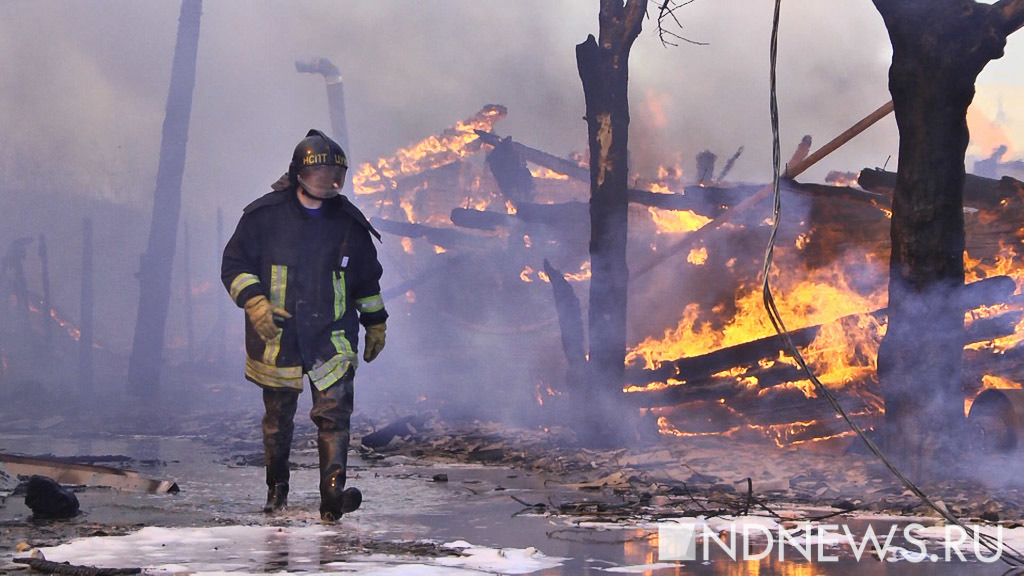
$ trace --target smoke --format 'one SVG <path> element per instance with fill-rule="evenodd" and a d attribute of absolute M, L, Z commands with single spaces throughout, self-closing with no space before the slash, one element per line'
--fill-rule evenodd
<path fill-rule="evenodd" d="M 310 127 L 330 127 L 323 78 L 297 72 L 296 63 L 317 55 L 329 59 L 344 79 L 351 158 L 359 162 L 386 156 L 475 112 L 485 103 L 501 103 L 510 111 L 496 130 L 524 143 L 562 156 L 586 149 L 583 96 L 575 60 L 575 45 L 598 31 L 597 3 L 588 1 L 454 2 L 266 3 L 220 0 L 204 4 L 181 218 L 190 220 L 194 284 L 201 287 L 195 303 L 204 314 L 196 333 L 207 331 L 217 297 L 226 299 L 215 277 L 220 252 L 213 235 L 215 209 L 224 209 L 226 238 L 245 205 L 265 192 L 286 168 L 293 148 Z M 97 338 L 116 348 L 126 347 L 134 323 L 137 259 L 147 234 L 179 7 L 177 2 L 109 0 L 100 11 L 93 3 L 32 3 L 17 0 L 0 4 L 0 208 L 3 246 L 19 236 L 50 232 L 54 300 L 77 315 L 79 218 L 105 212 L 96 225 L 103 256 L 97 260 L 97 319 Z M 649 18 L 630 60 L 632 171 L 652 175 L 660 165 L 680 165 L 692 180 L 694 155 L 705 148 L 725 159 L 741 146 L 746 150 L 730 173 L 731 181 L 767 181 L 771 172 L 767 102 L 770 5 L 753 0 L 696 2 L 679 12 L 686 35 L 710 45 L 663 48 Z M 502 345 L 501 331 L 520 327 L 515 306 L 528 310 L 531 325 L 555 318 L 550 298 L 509 303 L 496 299 L 508 270 L 465 270 L 480 280 L 461 294 L 445 293 L 437 282 L 416 288 L 419 300 L 480 307 L 475 332 L 436 329 L 452 320 L 395 300 L 389 346 L 378 362 L 360 370 L 392 379 L 409 396 L 425 391 L 481 403 L 463 374 L 487 372 L 510 389 L 547 378 L 535 366 L 560 352 L 553 324 L 527 331 L 514 346 Z M 871 2 L 794 0 L 784 6 L 779 66 L 782 142 L 794 143 L 807 133 L 820 145 L 887 100 L 888 39 Z M 897 150 L 894 123 L 888 118 L 805 175 L 820 180 L 829 169 L 853 170 L 882 163 Z M 389 236 L 383 248 L 385 289 L 398 283 L 399 240 Z M 237 352 L 240 313 L 229 306 L 231 350 Z M 181 311 L 172 306 L 169 332 L 181 334 Z M 511 410 L 512 403 L 493 402 L 495 410 Z"/>

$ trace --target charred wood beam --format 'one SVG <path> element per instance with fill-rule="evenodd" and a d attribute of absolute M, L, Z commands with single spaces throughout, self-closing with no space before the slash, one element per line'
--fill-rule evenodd
<path fill-rule="evenodd" d="M 479 246 L 479 239 L 457 230 L 429 226 L 421 224 L 402 222 L 380 218 L 371 218 L 370 221 L 375 228 L 382 232 L 410 238 L 423 238 L 432 244 L 446 248 L 471 248 Z"/>
<path fill-rule="evenodd" d="M 669 422 L 684 434 L 721 433 L 744 426 L 765 428 L 773 426 L 772 435 L 785 442 L 816 438 L 850 430 L 843 421 L 835 418 L 835 412 L 822 397 L 807 397 L 799 390 L 788 390 L 783 394 L 774 392 L 749 403 L 737 402 L 731 399 L 725 404 L 712 400 L 689 401 L 672 407 L 671 413 L 666 415 Z M 839 401 L 853 418 L 862 424 L 875 425 L 880 419 L 876 408 L 866 399 L 843 387 L 834 391 Z"/>
<path fill-rule="evenodd" d="M 740 146 L 737 150 L 727 161 L 725 165 L 715 180 L 722 182 L 731 170 L 738 159 L 744 151 L 744 147 Z"/>
<path fill-rule="evenodd" d="M 666 209 L 681 210 L 693 210 L 710 209 L 715 206 L 729 206 L 741 202 L 761 188 L 754 186 L 720 187 L 687 186 L 684 194 L 667 194 L 635 189 L 628 189 L 630 202 Z M 476 132 L 484 143 L 494 146 L 506 145 L 524 160 L 533 163 L 582 182 L 590 182 L 589 170 L 574 162 L 513 141 L 509 138 L 502 138 L 492 133 L 478 130 Z M 742 150 L 741 148 L 730 161 L 734 162 Z"/>
<path fill-rule="evenodd" d="M 500 140 L 486 156 L 486 161 L 503 195 L 517 205 L 524 202 L 528 202 L 533 199 L 534 191 L 533 177 L 526 165 L 525 161 L 510 136 Z"/>
<path fill-rule="evenodd" d="M 1012 310 L 998 315 L 973 321 L 966 329 L 965 336 L 965 342 L 974 343 L 992 340 L 1013 334 L 1016 326 L 1024 317 L 1024 311 Z"/>
<path fill-rule="evenodd" d="M 997 208 L 1003 200 L 1011 196 L 1024 185 L 1019 181 L 1009 177 L 1005 177 L 1001 180 L 992 179 L 966 173 L 964 187 L 964 200 L 966 204 L 978 207 L 991 208 Z M 891 198 L 896 185 L 897 173 L 878 169 L 865 168 L 860 173 L 858 180 L 858 185 L 868 191 L 887 196 Z"/>
<path fill-rule="evenodd" d="M 581 389 L 586 368 L 586 351 L 581 304 L 573 288 L 565 278 L 562 272 L 553 267 L 546 258 L 543 263 L 545 272 L 549 277 L 553 293 L 560 330 L 563 349 L 568 365 L 567 369 L 566 382 L 568 389 L 574 391 Z"/>
<path fill-rule="evenodd" d="M 1020 382 L 1024 377 L 1024 341 L 1006 350 L 983 349 L 975 350 L 965 350 L 963 358 L 964 368 L 962 378 L 966 389 L 972 389 L 977 390 L 982 385 L 982 378 L 986 375 L 1000 376 Z"/>
<path fill-rule="evenodd" d="M 704 150 L 696 155 L 696 166 L 698 178 L 698 185 L 703 186 L 712 183 L 714 175 L 715 164 L 717 160 L 717 156 L 709 150 Z"/>
<path fill-rule="evenodd" d="M 832 186 L 810 183 L 806 184 L 788 180 L 785 184 L 786 189 L 802 195 L 818 198 L 839 198 L 851 202 L 870 206 L 879 210 L 879 218 L 884 217 L 881 211 L 890 210 L 892 196 L 870 191 L 864 191 L 849 187 L 839 186 Z"/>
<path fill-rule="evenodd" d="M 503 226 L 510 226 L 514 221 L 515 216 L 506 213 L 463 208 L 456 208 L 451 211 L 450 216 L 453 223 L 457 226 L 465 228 L 491 231 Z"/>
<path fill-rule="evenodd" d="M 805 135 L 801 140 L 786 166 L 795 166 L 806 159 L 811 150 L 812 138 L 810 135 Z"/>
<path fill-rule="evenodd" d="M 586 221 L 590 207 L 587 203 L 573 201 L 553 204 L 516 203 L 517 214 L 461 208 L 451 210 L 451 219 L 456 226 L 485 230 L 493 230 L 501 226 L 510 226 L 516 219 L 529 223 L 556 226 L 564 226 L 569 223 Z M 632 189 L 628 192 L 630 202 L 667 210 L 692 210 L 706 216 L 713 217 L 724 212 L 729 206 L 738 203 L 757 190 L 757 186 L 741 186 L 733 188 L 724 188 L 691 186 L 686 188 L 685 194 L 668 194 Z M 805 192 L 812 195 L 817 192 Z"/>
<path fill-rule="evenodd" d="M 480 138 L 483 143 L 497 147 L 502 141 L 507 141 L 510 148 L 524 160 L 541 166 L 579 181 L 588 182 L 590 178 L 588 169 L 574 162 L 513 141 L 509 138 L 504 139 L 490 132 L 476 130 L 475 132 Z"/>

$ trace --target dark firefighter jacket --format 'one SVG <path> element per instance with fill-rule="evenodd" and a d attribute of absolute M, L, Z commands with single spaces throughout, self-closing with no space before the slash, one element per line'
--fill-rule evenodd
<path fill-rule="evenodd" d="M 383 271 L 370 235 L 379 236 L 359 210 L 343 195 L 325 202 L 318 217 L 311 216 L 299 203 L 295 186 L 271 192 L 246 207 L 235 231 L 224 250 L 222 265 L 222 281 L 237 305 L 241 308 L 251 298 L 261 294 L 293 315 L 281 323 L 282 331 L 278 338 L 264 343 L 246 317 L 245 338 L 247 356 L 245 374 L 247 379 L 264 387 L 302 389 L 302 376 L 307 373 L 312 384 L 322 390 L 332 385 L 357 364 L 359 322 L 366 326 L 384 323 L 388 316 L 380 293 L 379 280 Z"/>

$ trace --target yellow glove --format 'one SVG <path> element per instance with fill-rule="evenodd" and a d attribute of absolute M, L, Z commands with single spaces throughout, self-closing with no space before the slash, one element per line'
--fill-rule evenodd
<path fill-rule="evenodd" d="M 259 295 L 249 299 L 245 304 L 244 309 L 254 329 L 263 341 L 270 341 L 280 336 L 281 330 L 274 322 L 274 316 L 279 316 L 285 318 L 291 318 L 291 314 L 283 309 L 272 304 L 266 296 Z"/>
<path fill-rule="evenodd" d="M 363 358 L 365 362 L 370 362 L 376 358 L 383 349 L 385 345 L 386 323 L 382 323 L 365 327 L 365 342 Z"/>

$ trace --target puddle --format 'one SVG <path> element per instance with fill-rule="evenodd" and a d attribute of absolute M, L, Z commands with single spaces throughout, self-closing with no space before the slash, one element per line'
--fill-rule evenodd
<path fill-rule="evenodd" d="M 776 556 L 753 562 L 734 562 L 722 553 L 712 554 L 710 562 L 659 563 L 656 524 L 605 528 L 595 524 L 576 525 L 572 519 L 519 514 L 525 507 L 510 496 L 529 502 L 559 503 L 601 496 L 558 487 L 531 473 L 497 466 L 424 464 L 404 457 L 369 463 L 352 457 L 349 483 L 364 491 L 363 507 L 334 526 L 319 523 L 315 449 L 307 447 L 294 452 L 289 513 L 268 520 L 260 511 L 265 495 L 262 467 L 228 465 L 233 455 L 193 439 L 136 437 L 63 440 L 5 436 L 0 450 L 34 454 L 113 454 L 166 463 L 137 468 L 144 476 L 177 481 L 182 491 L 175 495 L 150 495 L 89 488 L 78 493 L 84 514 L 68 522 L 33 523 L 21 497 L 11 497 L 0 509 L 0 554 L 10 560 L 16 542 L 68 544 L 44 549 L 47 559 L 97 566 L 143 566 L 170 571 L 185 569 L 194 573 L 338 572 L 361 574 L 468 574 L 477 573 L 710 575 L 777 574 L 789 575 L 906 574 L 1003 574 L 1004 564 L 881 562 L 873 558 L 840 558 L 835 562 L 779 561 Z M 448 557 L 443 543 L 457 543 L 466 557 Z M 448 482 L 431 481 L 436 474 L 447 474 Z M 98 532 L 128 536 L 89 536 Z M 414 544 L 427 539 L 435 544 Z"/>

